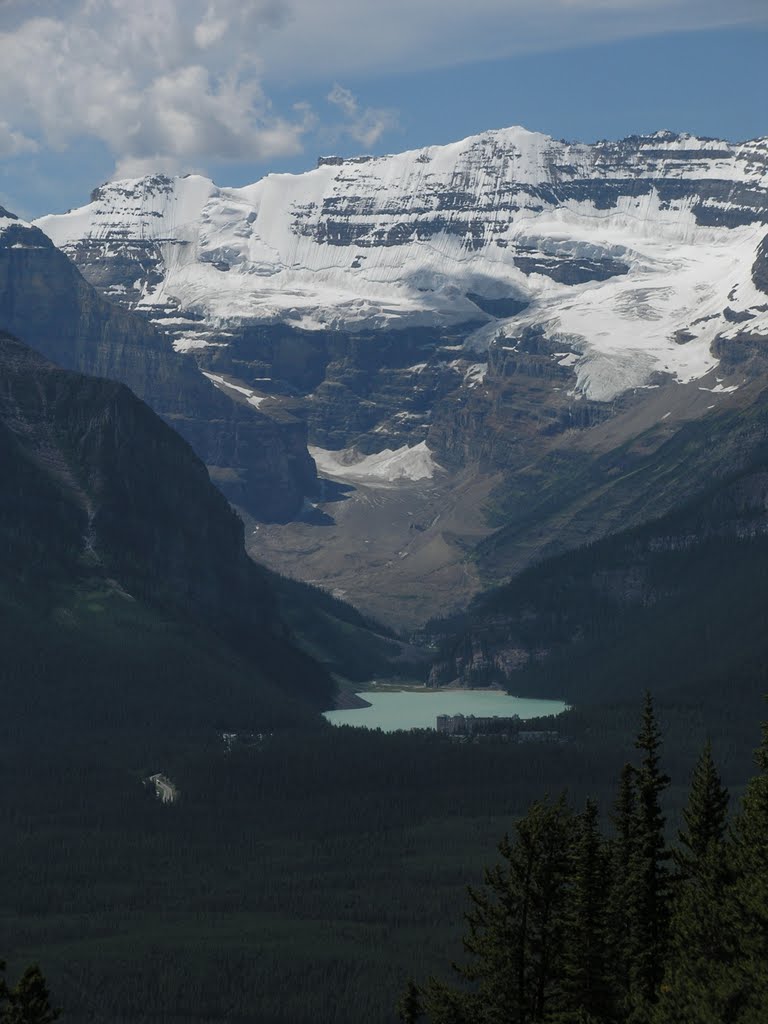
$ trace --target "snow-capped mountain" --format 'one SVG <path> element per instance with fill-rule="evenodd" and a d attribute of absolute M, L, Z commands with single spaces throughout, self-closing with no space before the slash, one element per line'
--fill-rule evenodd
<path fill-rule="evenodd" d="M 666 513 L 763 441 L 762 429 L 722 465 L 713 463 L 710 437 L 728 437 L 733 423 L 768 391 L 768 138 L 737 144 L 666 132 L 591 145 L 567 143 L 512 127 L 453 143 L 379 158 L 323 158 L 316 169 L 299 175 L 272 175 L 244 188 L 223 188 L 200 176 L 148 178 L 104 184 L 86 207 L 36 222 L 107 299 L 141 313 L 169 336 L 178 352 L 191 354 L 211 385 L 250 411 L 306 424 L 312 455 L 325 484 L 292 525 L 248 531 L 253 552 L 279 571 L 324 584 L 389 622 L 406 625 L 458 606 L 489 581 L 504 579 L 540 558 Z"/>
<path fill-rule="evenodd" d="M 141 309 L 173 335 L 179 351 L 225 345 L 247 325 L 283 324 L 307 331 L 465 327 L 461 343 L 481 354 L 491 342 L 513 348 L 522 330 L 533 327 L 552 343 L 571 371 L 575 393 L 603 402 L 630 388 L 647 385 L 659 372 L 681 381 L 697 379 L 718 364 L 711 343 L 746 322 L 760 332 L 768 331 L 766 297 L 751 276 L 758 246 L 768 231 L 768 139 L 736 144 L 666 132 L 593 145 L 564 143 L 518 127 L 476 135 L 457 143 L 378 158 L 323 158 L 316 169 L 299 175 L 273 174 L 245 188 L 221 188 L 201 176 L 155 177 L 110 183 L 96 190 L 86 207 L 36 222 L 106 295 Z"/>

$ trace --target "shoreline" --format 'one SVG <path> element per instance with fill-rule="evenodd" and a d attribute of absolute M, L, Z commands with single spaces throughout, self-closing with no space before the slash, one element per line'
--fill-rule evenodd
<path fill-rule="evenodd" d="M 365 684 L 354 693 L 367 692 L 409 692 L 431 694 L 435 694 L 451 692 L 478 693 L 494 693 L 508 695 L 506 690 L 496 687 L 473 687 L 451 686 L 429 687 L 424 684 L 409 683 L 381 682 L 372 681 Z"/>
<path fill-rule="evenodd" d="M 456 693 L 488 693 L 508 696 L 514 699 L 526 700 L 557 701 L 568 705 L 564 698 L 558 697 L 525 696 L 517 693 L 512 694 L 500 687 L 473 687 L 451 686 L 429 687 L 423 684 L 403 684 L 370 682 L 354 692 L 356 696 L 363 692 L 376 693 L 384 693 L 409 692 L 427 694 Z"/>
<path fill-rule="evenodd" d="M 351 690 L 340 689 L 334 699 L 333 707 L 327 710 L 331 711 L 365 709 L 373 706 L 370 702 L 359 696 L 359 693 Z"/>

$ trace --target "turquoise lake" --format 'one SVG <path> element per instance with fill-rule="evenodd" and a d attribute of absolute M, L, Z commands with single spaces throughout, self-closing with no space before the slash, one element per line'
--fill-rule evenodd
<path fill-rule="evenodd" d="M 421 691 L 372 692 L 360 691 L 359 696 L 370 703 L 371 707 L 324 712 L 324 717 L 334 725 L 350 725 L 374 729 L 379 728 L 386 732 L 415 728 L 435 728 L 437 715 L 464 715 L 509 717 L 516 714 L 522 719 L 555 714 L 564 710 L 567 705 L 560 701 L 518 698 L 497 691 L 481 690 L 425 690 Z"/>

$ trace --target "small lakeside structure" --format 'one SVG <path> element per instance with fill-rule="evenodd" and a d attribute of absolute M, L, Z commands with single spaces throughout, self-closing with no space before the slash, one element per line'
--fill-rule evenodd
<path fill-rule="evenodd" d="M 515 738 L 517 742 L 538 743 L 555 743 L 560 741 L 559 731 L 553 730 L 525 730 L 520 728 L 522 721 L 519 715 L 501 716 L 447 715 L 443 714 L 436 717 L 436 732 L 461 739 L 468 737 L 495 736 L 506 739 Z"/>
<path fill-rule="evenodd" d="M 500 716 L 481 716 L 457 714 L 455 715 L 438 715 L 436 719 L 436 731 L 449 735 L 473 735 L 479 733 L 495 733 L 508 732 L 518 726 L 521 720 L 519 714 L 506 717 Z"/>

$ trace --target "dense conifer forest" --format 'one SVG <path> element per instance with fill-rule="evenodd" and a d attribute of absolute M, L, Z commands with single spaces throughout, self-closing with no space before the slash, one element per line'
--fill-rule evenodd
<path fill-rule="evenodd" d="M 661 767 L 661 733 L 648 696 L 636 744 L 638 758 L 622 769 L 607 837 L 601 833 L 597 806 L 591 799 L 576 813 L 564 799 L 536 801 L 499 845 L 500 862 L 486 871 L 483 887 L 470 887 L 463 961 L 454 965 L 458 985 L 432 978 L 421 988 L 409 981 L 398 1006 L 400 1018 L 406 1024 L 425 1018 L 435 1024 L 743 1024 L 762 1024 L 768 999 L 768 860 L 765 837 L 768 831 L 768 729 L 757 757 L 758 770 L 729 824 L 729 791 L 723 786 L 708 742 L 696 763 L 677 841 L 670 844 L 665 827 L 664 795 L 671 781 Z"/>
<path fill-rule="evenodd" d="M 434 733 L 394 733 L 301 724 L 245 738 L 228 749 L 214 730 L 164 737 L 170 719 L 165 714 L 156 730 L 93 726 L 83 734 L 66 716 L 18 731 L 3 744 L 0 822 L 4 843 L 0 892 L 0 946 L 8 960 L 8 977 L 19 977 L 30 963 L 39 962 L 67 1021 L 136 1020 L 302 1022 L 367 1020 L 383 1024 L 397 1020 L 395 1005 L 409 975 L 423 986 L 431 975 L 451 992 L 451 961 L 462 962 L 466 886 L 477 887 L 500 836 L 508 833 L 506 875 L 515 867 L 521 834 L 536 846 L 550 833 L 569 840 L 559 855 L 558 879 L 573 872 L 573 857 L 595 858 L 601 886 L 613 857 L 633 858 L 633 873 L 641 869 L 636 808 L 655 791 L 667 826 L 662 831 L 654 802 L 649 803 L 645 836 L 665 892 L 685 892 L 686 856 L 699 857 L 697 813 L 687 781 L 706 742 L 706 725 L 666 699 L 658 706 L 664 744 L 662 764 L 650 768 L 642 748 L 623 777 L 621 768 L 632 754 L 638 715 L 636 705 L 570 712 L 556 722 L 564 742 L 539 746 L 490 740 L 462 744 Z M 734 756 L 715 731 L 712 751 L 737 806 L 752 757 L 749 742 Z M 583 931 L 590 911 L 575 904 L 558 889 L 558 920 Z M 162 769 L 179 789 L 177 802 L 163 805 L 145 779 Z M 631 998 L 660 991 L 657 956 L 632 983 Z M 664 922 L 664 967 L 676 948 L 690 943 L 682 921 L 680 937 Z M 764 783 L 751 782 L 744 808 L 755 806 Z M 684 851 L 679 861 L 666 857 L 672 846 Z M 544 1011 L 569 1009 L 545 1000 Z M 752 746 L 759 739 L 752 711 Z M 619 803 L 615 781 L 624 777 Z M 680 829 L 691 839 L 673 842 Z M 568 798 L 558 802 L 564 779 Z M 572 963 L 568 976 L 585 968 Z"/>

